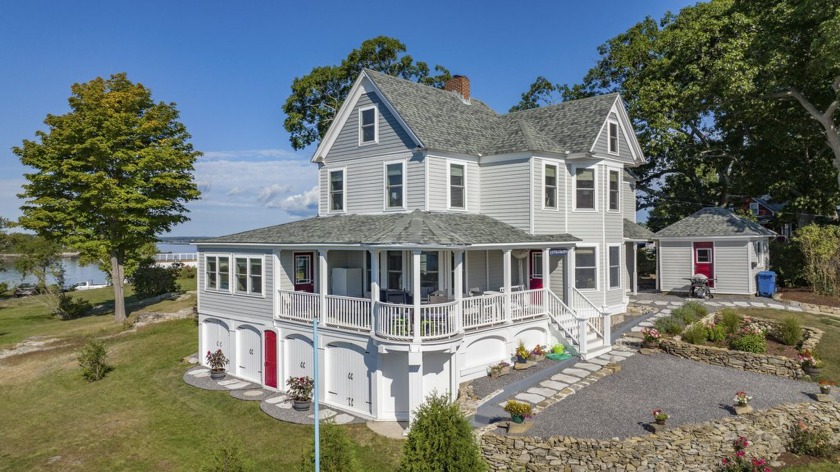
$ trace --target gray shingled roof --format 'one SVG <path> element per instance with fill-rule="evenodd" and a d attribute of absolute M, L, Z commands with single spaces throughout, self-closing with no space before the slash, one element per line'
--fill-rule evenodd
<path fill-rule="evenodd" d="M 461 213 L 438 213 L 416 210 L 410 213 L 378 215 L 343 215 L 327 217 L 317 217 L 201 241 L 205 243 L 309 244 L 316 245 L 343 244 L 448 246 L 464 246 L 480 244 L 496 244 L 562 242 L 580 241 L 569 234 L 545 235 L 533 235 L 485 215 Z"/>
<path fill-rule="evenodd" d="M 663 229 L 656 233 L 657 238 L 719 237 L 725 237 L 742 236 L 746 237 L 763 236 L 773 236 L 777 234 L 755 222 L 739 217 L 727 209 L 718 207 L 707 207 Z"/>
<path fill-rule="evenodd" d="M 649 241 L 655 239 L 655 234 L 647 228 L 627 219 L 623 219 L 624 233 L 624 238 L 627 239 L 637 241 Z"/>
<path fill-rule="evenodd" d="M 428 149 L 456 152 L 472 155 L 489 155 L 525 151 L 532 151 L 584 153 L 589 151 L 617 97 L 615 93 L 561 103 L 545 107 L 499 115 L 481 101 L 471 98 L 469 104 L 463 102 L 458 94 L 366 69 L 366 73 L 398 113 Z"/>

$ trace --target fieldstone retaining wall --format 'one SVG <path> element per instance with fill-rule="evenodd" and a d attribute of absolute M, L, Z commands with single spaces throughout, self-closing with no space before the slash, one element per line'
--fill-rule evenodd
<path fill-rule="evenodd" d="M 740 436 L 745 436 L 753 445 L 747 449 L 748 456 L 754 456 L 773 461 L 784 451 L 789 439 L 789 429 L 802 418 L 810 425 L 832 428 L 835 440 L 840 434 L 840 406 L 836 403 L 802 403 L 785 405 L 751 414 L 694 425 L 687 425 L 667 430 L 663 433 L 617 440 L 582 439 L 562 436 L 547 438 L 514 437 L 485 434 L 480 439 L 483 453 L 491 471 L 516 471 L 541 472 L 556 471 L 573 472 L 597 470 L 611 470 L 645 472 L 674 471 L 713 471 L 723 458 L 733 454 L 732 442 Z"/>
<path fill-rule="evenodd" d="M 751 353 L 720 348 L 712 346 L 696 345 L 672 338 L 660 340 L 660 347 L 664 352 L 679 357 L 716 365 L 724 366 L 754 372 L 798 379 L 803 378 L 805 374 L 797 360 L 781 356 Z M 812 350 L 816 347 L 823 334 L 822 330 L 809 327 L 803 327 L 803 337 L 802 348 Z M 753 323 L 758 325 L 771 336 L 778 338 L 780 323 L 760 318 L 750 317 Z"/>

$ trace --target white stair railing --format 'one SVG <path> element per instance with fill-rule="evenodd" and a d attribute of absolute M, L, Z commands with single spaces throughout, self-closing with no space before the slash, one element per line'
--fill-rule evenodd
<path fill-rule="evenodd" d="M 579 338 L 579 325 L 573 310 L 564 303 L 556 294 L 549 290 L 546 290 L 548 306 L 548 313 L 551 319 L 553 319 L 570 340 L 574 340 L 576 343 Z"/>

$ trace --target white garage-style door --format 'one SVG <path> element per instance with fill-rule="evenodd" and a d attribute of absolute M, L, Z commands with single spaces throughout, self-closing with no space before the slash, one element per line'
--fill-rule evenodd
<path fill-rule="evenodd" d="M 237 348 L 237 375 L 242 378 L 254 381 L 258 383 L 262 383 L 262 345 L 260 333 L 258 330 L 250 326 L 242 326 L 238 328 Z"/>
<path fill-rule="evenodd" d="M 305 337 L 296 335 L 293 335 L 286 338 L 284 343 L 285 359 L 284 367 L 285 378 L 280 380 L 285 389 L 286 380 L 290 377 L 299 377 L 306 376 L 313 378 L 314 367 L 313 364 L 313 348 L 311 340 Z"/>
<path fill-rule="evenodd" d="M 374 362 L 374 357 L 363 348 L 352 344 L 339 342 L 329 344 L 327 354 L 327 401 L 334 405 L 367 414 L 371 413 L 371 379 L 370 372 L 375 369 Z"/>
<path fill-rule="evenodd" d="M 227 324 L 217 319 L 206 319 L 203 325 L 203 331 L 204 351 L 201 355 L 201 359 L 206 364 L 205 356 L 207 351 L 216 352 L 220 348 L 227 358 L 231 358 L 233 353 L 229 351 L 229 330 Z"/>

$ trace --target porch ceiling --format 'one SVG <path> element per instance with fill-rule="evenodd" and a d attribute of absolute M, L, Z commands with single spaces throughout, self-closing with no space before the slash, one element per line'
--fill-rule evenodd
<path fill-rule="evenodd" d="M 479 214 L 425 212 L 417 210 L 409 213 L 378 215 L 343 215 L 327 217 L 317 217 L 201 241 L 206 244 L 226 243 L 320 245 L 390 245 L 445 246 L 497 245 L 532 243 L 567 243 L 581 240 L 569 234 L 543 235 L 533 235 L 488 216 Z"/>

